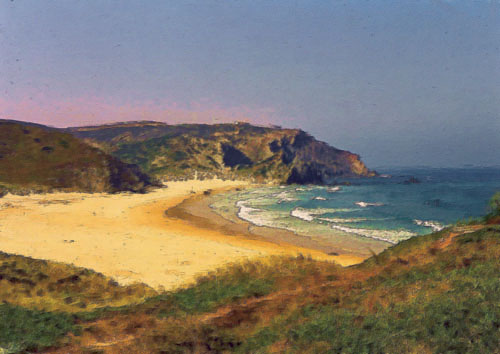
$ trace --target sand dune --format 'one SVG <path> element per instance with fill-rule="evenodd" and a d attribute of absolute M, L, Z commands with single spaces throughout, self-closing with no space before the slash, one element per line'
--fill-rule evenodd
<path fill-rule="evenodd" d="M 214 180 L 171 182 L 168 187 L 145 194 L 95 194 L 63 193 L 23 196 L 8 195 L 0 200 L 0 251 L 68 263 L 92 269 L 114 278 L 121 283 L 144 282 L 156 288 L 172 289 L 192 281 L 199 275 L 231 262 L 274 254 L 310 254 L 316 258 L 330 258 L 324 253 L 284 244 L 279 245 L 269 242 L 248 239 L 243 236 L 229 236 L 217 230 L 200 229 L 184 220 L 175 219 L 165 216 L 165 210 L 181 202 L 195 193 L 201 193 L 208 189 L 216 190 L 247 186 L 248 182 Z M 357 260 L 346 259 L 348 264 Z"/>

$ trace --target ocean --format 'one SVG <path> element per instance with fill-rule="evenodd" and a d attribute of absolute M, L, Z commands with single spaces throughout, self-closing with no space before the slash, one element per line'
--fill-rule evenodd
<path fill-rule="evenodd" d="M 439 230 L 458 221 L 482 216 L 488 212 L 487 206 L 489 200 L 495 192 L 500 191 L 500 168 L 398 168 L 377 169 L 381 177 L 357 179 L 339 179 L 336 186 L 292 185 L 254 188 L 215 196 L 211 207 L 222 216 L 229 217 L 234 215 L 255 225 L 286 229 L 301 235 L 309 236 L 334 237 L 340 233 L 354 237 L 373 239 L 395 244 L 405 239 Z"/>

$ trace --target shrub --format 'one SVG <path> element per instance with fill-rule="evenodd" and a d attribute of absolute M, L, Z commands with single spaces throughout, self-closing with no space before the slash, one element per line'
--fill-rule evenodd
<path fill-rule="evenodd" d="M 500 215 L 500 192 L 498 192 L 494 194 L 489 203 L 489 206 L 492 214 L 496 215 Z"/>
<path fill-rule="evenodd" d="M 32 310 L 6 304 L 0 305 L 0 347 L 10 349 L 7 351 L 35 351 L 52 346 L 58 343 L 59 339 L 70 332 L 78 333 L 78 329 L 74 324 L 72 317 L 68 314 L 55 312 L 47 312 Z"/>

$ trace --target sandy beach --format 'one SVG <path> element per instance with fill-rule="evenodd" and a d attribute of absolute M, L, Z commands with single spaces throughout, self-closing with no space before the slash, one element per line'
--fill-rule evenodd
<path fill-rule="evenodd" d="M 198 222 L 165 212 L 189 198 L 203 196 L 204 191 L 222 192 L 229 189 L 249 187 L 248 182 L 215 180 L 170 182 L 167 188 L 158 189 L 146 194 L 92 194 L 70 193 L 37 194 L 26 196 L 8 195 L 0 199 L 0 251 L 68 263 L 95 270 L 113 278 L 123 284 L 143 282 L 156 288 L 169 290 L 190 283 L 198 276 L 232 262 L 271 255 L 296 255 L 300 253 L 319 259 L 327 259 L 346 265 L 360 262 L 362 258 L 348 255 L 332 256 L 319 247 L 312 247 L 310 243 L 285 242 L 283 236 L 273 239 L 251 235 L 237 228 L 205 227 Z"/>

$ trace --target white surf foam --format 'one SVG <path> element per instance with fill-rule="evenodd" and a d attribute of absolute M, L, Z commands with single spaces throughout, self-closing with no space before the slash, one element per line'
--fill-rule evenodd
<path fill-rule="evenodd" d="M 331 213 L 344 212 L 348 212 L 359 211 L 359 209 L 335 208 L 324 208 L 308 209 L 297 207 L 290 212 L 291 216 L 310 222 L 314 220 L 316 215 L 322 215 Z"/>
<path fill-rule="evenodd" d="M 377 203 L 379 202 L 374 203 L 359 201 L 361 202 L 355 202 L 355 204 L 363 208 L 365 208 L 371 206 L 382 206 L 385 204 L 381 203 Z"/>
<path fill-rule="evenodd" d="M 297 201 L 298 199 L 291 196 L 289 192 L 284 191 L 273 195 L 274 197 L 278 199 L 278 204 L 280 204 L 284 202 L 290 202 Z"/>
<path fill-rule="evenodd" d="M 237 216 L 243 220 L 247 221 L 255 225 L 260 226 L 266 226 L 266 224 L 265 220 L 256 215 L 254 215 L 254 213 L 262 211 L 259 209 L 250 207 L 245 204 L 245 201 L 239 201 L 235 204 L 239 209 Z"/>
<path fill-rule="evenodd" d="M 296 208 L 291 211 L 290 215 L 297 218 L 310 222 L 314 220 L 314 217 L 310 210 L 308 210 L 300 208 Z"/>
<path fill-rule="evenodd" d="M 315 196 L 317 197 L 313 197 L 312 200 L 317 200 L 326 201 L 327 199 L 323 197 L 319 196 Z"/>
<path fill-rule="evenodd" d="M 416 236 L 416 234 L 408 231 L 400 230 L 381 230 L 361 229 L 351 228 L 334 224 L 329 226 L 334 229 L 364 237 L 370 238 L 396 244 L 401 241 L 407 239 L 411 237 Z"/>
<path fill-rule="evenodd" d="M 372 219 L 364 218 L 318 218 L 318 220 L 322 220 L 331 223 L 354 223 L 366 221 L 370 220 Z"/>
<path fill-rule="evenodd" d="M 444 227 L 443 225 L 435 221 L 428 221 L 415 219 L 415 220 L 412 221 L 417 225 L 432 228 L 433 231 L 440 231 L 445 228 Z"/>
<path fill-rule="evenodd" d="M 337 192 L 341 190 L 341 187 L 337 186 L 333 187 L 327 188 L 327 192 L 332 193 Z"/>

